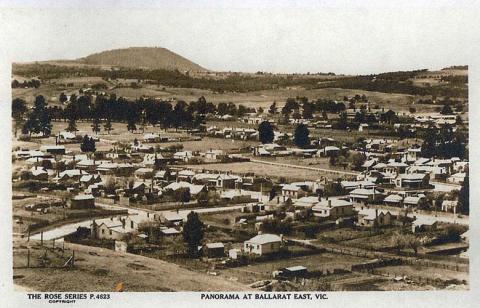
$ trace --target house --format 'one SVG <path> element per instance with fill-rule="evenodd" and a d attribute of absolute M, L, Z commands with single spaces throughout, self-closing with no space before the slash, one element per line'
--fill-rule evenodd
<path fill-rule="evenodd" d="M 182 223 L 184 219 L 185 218 L 181 215 L 175 212 L 165 212 L 161 214 L 160 220 L 165 223 L 169 223 L 171 224 L 178 225 Z"/>
<path fill-rule="evenodd" d="M 386 205 L 395 206 L 401 206 L 403 202 L 403 197 L 399 195 L 395 194 L 390 194 L 392 195 L 389 195 L 383 200 Z"/>
<path fill-rule="evenodd" d="M 340 183 L 342 187 L 345 191 L 351 191 L 358 188 L 371 189 L 376 187 L 377 186 L 376 184 L 369 181 L 341 181 Z"/>
<path fill-rule="evenodd" d="M 351 202 L 366 203 L 377 203 L 381 201 L 384 197 L 384 193 L 379 191 L 375 188 L 368 189 L 362 188 L 358 188 L 356 189 L 355 189 L 349 193 L 349 197 Z"/>
<path fill-rule="evenodd" d="M 293 205 L 296 207 L 301 208 L 311 208 L 316 204 L 319 202 L 319 197 L 315 196 L 304 196 L 306 197 L 302 197 L 293 201 Z"/>
<path fill-rule="evenodd" d="M 205 155 L 204 155 L 206 159 L 216 160 L 220 158 L 224 155 L 224 152 L 221 150 L 214 150 L 210 149 L 209 151 L 205 152 Z"/>
<path fill-rule="evenodd" d="M 73 209 L 91 209 L 95 208 L 95 200 L 94 196 L 90 195 L 79 194 L 81 195 L 74 196 L 70 201 L 70 208 Z"/>
<path fill-rule="evenodd" d="M 425 199 L 425 197 L 422 193 L 421 195 L 415 196 L 411 196 L 405 197 L 405 199 L 403 201 L 405 207 L 415 207 L 419 205 L 421 201 Z"/>
<path fill-rule="evenodd" d="M 145 168 L 140 168 L 135 171 L 134 174 L 137 178 L 142 179 L 150 179 L 152 178 L 154 174 L 154 170 L 152 168 L 148 168 L 144 167 Z"/>
<path fill-rule="evenodd" d="M 173 157 L 175 160 L 179 160 L 187 162 L 194 157 L 193 152 L 191 151 L 182 151 L 174 153 Z"/>
<path fill-rule="evenodd" d="M 374 209 L 361 209 L 358 214 L 358 220 L 357 225 L 364 227 L 379 227 L 391 225 L 393 220 L 393 215 L 389 211 Z"/>
<path fill-rule="evenodd" d="M 190 170 L 182 170 L 177 173 L 177 180 L 180 181 L 192 182 L 193 177 L 195 176 L 195 172 Z"/>
<path fill-rule="evenodd" d="M 80 179 L 83 175 L 87 175 L 88 173 L 79 169 L 70 169 L 63 171 L 58 174 L 57 179 L 58 181 L 62 182 L 71 180 L 72 181 L 79 181 Z"/>
<path fill-rule="evenodd" d="M 40 147 L 40 150 L 44 152 L 49 153 L 53 155 L 63 155 L 66 153 L 65 146 L 61 145 L 45 145 Z"/>
<path fill-rule="evenodd" d="M 330 157 L 334 156 L 335 157 L 339 155 L 340 151 L 341 150 L 337 147 L 333 146 L 327 146 L 322 149 L 318 151 L 319 155 L 322 157 Z"/>
<path fill-rule="evenodd" d="M 304 194 L 303 193 L 303 190 L 299 186 L 288 184 L 286 184 L 282 186 L 282 195 L 284 198 L 285 199 L 289 198 L 292 199 L 298 199 L 300 195 Z"/>
<path fill-rule="evenodd" d="M 423 173 L 411 173 L 407 174 L 400 174 L 396 177 L 394 181 L 396 188 L 413 189 L 428 188 L 429 186 L 430 177 L 429 174 Z"/>
<path fill-rule="evenodd" d="M 463 184 L 464 181 L 466 176 L 467 176 L 466 173 L 462 172 L 457 172 L 459 173 L 456 173 L 447 178 L 447 182 L 453 184 Z"/>
<path fill-rule="evenodd" d="M 56 137 L 58 141 L 58 142 L 62 141 L 66 142 L 73 141 L 76 139 L 76 135 L 73 133 L 65 131 L 61 131 L 63 132 L 59 132 L 58 136 Z"/>
<path fill-rule="evenodd" d="M 225 249 L 224 244 L 220 242 L 215 242 L 217 243 L 209 243 L 205 244 L 203 252 L 206 257 L 211 258 L 220 258 L 224 257 L 225 253 Z"/>
<path fill-rule="evenodd" d="M 282 243 L 282 239 L 280 236 L 273 234 L 260 234 L 244 242 L 244 250 L 246 253 L 260 255 L 266 255 L 279 252 L 281 248 Z"/>
<path fill-rule="evenodd" d="M 174 228 L 167 228 L 165 227 L 160 229 L 160 234 L 165 237 L 173 237 L 173 238 L 177 237 L 181 235 L 181 232 Z"/>
<path fill-rule="evenodd" d="M 47 181 L 48 179 L 48 172 L 43 168 L 35 166 L 36 167 L 32 167 L 29 171 L 31 176 L 34 180 L 43 181 Z"/>
<path fill-rule="evenodd" d="M 336 199 L 322 198 L 316 205 L 312 207 L 312 212 L 315 217 L 332 219 L 336 219 L 340 217 L 346 217 L 354 215 L 353 208 L 353 204 L 349 201 L 344 200 L 340 199 Z"/>
<path fill-rule="evenodd" d="M 419 232 L 436 230 L 438 224 L 437 220 L 430 218 L 424 217 L 415 218 L 417 219 L 412 222 L 412 232 L 414 233 Z"/>
<path fill-rule="evenodd" d="M 197 185 L 189 183 L 184 181 L 179 181 L 181 182 L 174 182 L 164 187 L 164 190 L 171 190 L 176 191 L 182 188 L 188 188 L 191 196 L 195 196 L 199 193 L 203 191 L 206 191 L 206 187 L 203 185 Z"/>
<path fill-rule="evenodd" d="M 159 135 L 154 133 L 147 133 L 143 135 L 144 142 L 149 143 L 157 142 L 159 139 Z"/>
<path fill-rule="evenodd" d="M 87 175 L 83 175 L 80 179 L 80 183 L 87 187 L 90 185 L 101 182 L 102 180 L 100 176 L 101 175 L 93 175 L 85 174 Z"/>

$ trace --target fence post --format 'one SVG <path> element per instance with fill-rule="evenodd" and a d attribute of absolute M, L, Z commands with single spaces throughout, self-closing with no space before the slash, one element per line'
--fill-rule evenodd
<path fill-rule="evenodd" d="M 41 246 L 43 246 L 43 231 L 41 231 Z"/>
<path fill-rule="evenodd" d="M 75 252 L 73 249 L 72 254 L 72 264 L 71 262 L 73 268 L 75 261 Z"/>
<path fill-rule="evenodd" d="M 27 268 L 31 267 L 30 266 L 30 250 L 28 247 L 27 254 Z"/>

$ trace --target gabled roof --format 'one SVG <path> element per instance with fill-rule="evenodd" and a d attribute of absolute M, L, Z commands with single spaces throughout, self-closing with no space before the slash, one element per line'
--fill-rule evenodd
<path fill-rule="evenodd" d="M 269 243 L 281 242 L 281 238 L 277 235 L 273 234 L 261 234 L 254 237 L 247 241 L 245 242 L 261 245 Z"/>

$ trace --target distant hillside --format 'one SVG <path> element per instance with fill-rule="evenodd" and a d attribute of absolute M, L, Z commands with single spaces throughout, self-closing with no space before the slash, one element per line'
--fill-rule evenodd
<path fill-rule="evenodd" d="M 136 68 L 163 69 L 167 70 L 192 71 L 207 71 L 204 68 L 179 55 L 164 48 L 152 47 L 134 47 L 130 48 L 111 50 L 93 54 L 78 60 L 86 64 L 97 65 L 103 65 Z"/>

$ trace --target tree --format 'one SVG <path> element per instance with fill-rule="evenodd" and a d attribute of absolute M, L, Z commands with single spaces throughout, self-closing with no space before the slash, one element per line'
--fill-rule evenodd
<path fill-rule="evenodd" d="M 469 173 L 467 172 L 463 183 L 459 192 L 458 199 L 459 207 L 459 211 L 464 214 L 469 215 Z"/>
<path fill-rule="evenodd" d="M 127 118 L 127 130 L 132 132 L 132 133 L 137 130 L 136 124 L 136 120 L 132 117 L 131 116 L 128 120 Z"/>
<path fill-rule="evenodd" d="M 84 152 L 94 152 L 96 151 L 95 140 L 92 138 L 88 137 L 88 135 L 85 135 L 80 146 L 81 151 Z"/>
<path fill-rule="evenodd" d="M 12 100 L 12 117 L 15 121 L 15 137 L 17 136 L 17 132 L 18 128 L 22 126 L 24 122 L 23 118 L 27 111 L 26 103 L 25 100 L 19 98 L 15 98 L 17 99 Z"/>
<path fill-rule="evenodd" d="M 259 140 L 264 144 L 273 142 L 274 138 L 274 131 L 272 126 L 270 122 L 266 121 L 264 121 L 259 125 L 258 129 L 259 133 Z"/>
<path fill-rule="evenodd" d="M 76 123 L 76 120 L 73 118 L 71 118 L 68 123 L 68 128 L 67 126 L 66 131 L 76 133 L 74 132 L 78 131 Z"/>
<path fill-rule="evenodd" d="M 104 125 L 104 130 L 107 131 L 108 134 L 110 134 L 110 131 L 113 130 L 112 127 L 111 121 L 110 117 L 108 117 Z"/>
<path fill-rule="evenodd" d="M 98 134 L 99 133 L 101 128 L 100 127 L 100 121 L 98 117 L 95 117 L 93 120 L 91 127 L 92 127 L 92 131 L 96 134 Z"/>
<path fill-rule="evenodd" d="M 188 247 L 188 252 L 191 257 L 196 257 L 198 251 L 197 247 L 200 245 L 204 235 L 204 225 L 202 221 L 200 221 L 198 214 L 192 211 L 187 215 L 187 221 L 183 227 L 183 240 L 187 243 Z"/>
<path fill-rule="evenodd" d="M 176 201 L 181 202 L 182 204 L 190 201 L 191 197 L 190 189 L 188 187 L 184 187 L 184 188 L 177 189 L 174 193 L 174 197 Z"/>
<path fill-rule="evenodd" d="M 59 100 L 62 104 L 66 102 L 68 99 L 64 92 L 62 92 L 59 97 Z"/>
<path fill-rule="evenodd" d="M 305 148 L 309 146 L 310 144 L 309 131 L 306 125 L 304 124 L 300 124 L 296 127 L 294 135 L 294 141 L 297 146 L 301 148 Z"/>
<path fill-rule="evenodd" d="M 307 102 L 303 104 L 303 113 L 302 115 L 304 119 L 312 119 L 313 117 L 313 104 L 311 103 Z"/>
<path fill-rule="evenodd" d="M 391 240 L 391 245 L 397 249 L 397 253 L 399 254 L 402 249 L 406 247 L 405 235 L 402 234 L 398 232 L 396 232 L 392 235 Z"/>
<path fill-rule="evenodd" d="M 440 114 L 445 115 L 452 115 L 453 113 L 453 111 L 449 104 L 446 105 L 445 104 L 440 112 Z"/>
<path fill-rule="evenodd" d="M 275 100 L 269 108 L 268 112 L 273 115 L 277 113 L 277 109 L 276 102 Z"/>
<path fill-rule="evenodd" d="M 359 170 L 362 166 L 366 160 L 366 158 L 365 154 L 361 153 L 355 153 L 351 155 L 351 160 L 352 166 L 354 170 Z"/>

